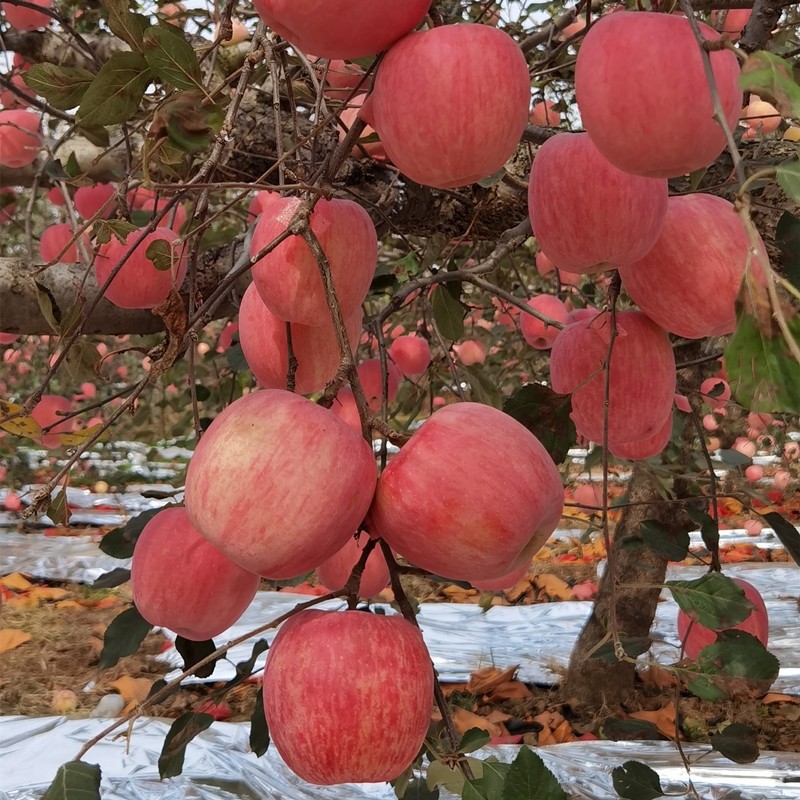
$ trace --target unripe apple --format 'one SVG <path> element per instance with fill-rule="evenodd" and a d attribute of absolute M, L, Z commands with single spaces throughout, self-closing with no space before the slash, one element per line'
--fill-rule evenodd
<path fill-rule="evenodd" d="M 616 314 L 617 335 L 614 341 L 609 375 L 608 446 L 635 443 L 655 437 L 664 430 L 666 417 L 670 416 L 675 392 L 675 361 L 668 334 L 640 312 L 624 311 Z M 612 320 L 609 313 L 585 316 L 564 328 L 556 339 L 551 352 L 551 385 L 556 392 L 572 394 L 572 416 L 579 434 L 594 442 L 603 442 L 606 375 L 604 367 L 607 361 Z"/>
<path fill-rule="evenodd" d="M 194 525 L 213 544 L 248 571 L 273 579 L 289 579 L 312 569 L 342 547 L 364 519 L 374 491 L 377 469 L 371 447 L 351 428 L 327 410 L 301 396 L 281 390 L 261 390 L 237 399 L 216 418 L 199 442 L 188 467 L 185 494 L 187 512 Z M 258 491 L 259 502 L 253 502 L 254 486 Z"/>
<path fill-rule="evenodd" d="M 545 323 L 530 314 L 520 314 L 520 328 L 525 341 L 532 347 L 539 350 L 550 349 L 561 329 Z M 567 323 L 568 313 L 564 304 L 559 298 L 548 294 L 541 294 L 528 301 L 527 305 L 563 325 Z"/>
<path fill-rule="evenodd" d="M 39 132 L 40 117 L 31 111 L 16 109 L 0 110 L 0 166 L 11 168 L 20 168 L 33 163 L 39 152 L 41 145 L 41 136 Z"/>
<path fill-rule="evenodd" d="M 351 537 L 341 549 L 317 567 L 316 571 L 321 584 L 330 591 L 337 591 L 345 586 L 354 567 L 361 558 L 363 548 L 369 539 L 368 535 L 362 533 L 359 538 Z M 369 599 L 380 593 L 388 585 L 390 578 L 388 566 L 381 550 L 380 545 L 376 545 L 368 556 L 359 583 L 358 596 Z"/>
<path fill-rule="evenodd" d="M 531 109 L 529 115 L 529 120 L 532 125 L 544 127 L 558 127 L 561 123 L 561 113 L 552 109 L 557 104 L 552 101 L 545 100 L 534 104 Z"/>
<path fill-rule="evenodd" d="M 591 274 L 636 261 L 646 256 L 658 239 L 666 216 L 668 191 L 666 180 L 631 175 L 615 167 L 600 153 L 587 134 L 561 133 L 547 140 L 536 153 L 528 187 L 528 208 L 534 234 L 541 248 L 560 270 Z"/>
<path fill-rule="evenodd" d="M 765 647 L 768 643 L 769 625 L 769 615 L 763 599 L 757 589 L 745 580 L 736 578 L 732 580 L 743 589 L 746 598 L 752 603 L 754 607 L 749 616 L 742 622 L 732 628 L 753 634 Z M 714 643 L 720 630 L 707 628 L 697 623 L 692 624 L 691 617 L 681 609 L 678 614 L 678 635 L 684 646 L 685 657 L 695 660 L 703 648 Z"/>
<path fill-rule="evenodd" d="M 255 285 L 251 284 L 244 293 L 239 312 L 239 336 L 244 356 L 259 385 L 265 388 L 278 389 L 286 388 L 288 369 L 287 323 L 291 325 L 292 349 L 297 362 L 295 377 L 295 391 L 301 394 L 307 394 L 324 389 L 326 383 L 334 377 L 341 363 L 341 358 L 332 320 L 329 313 L 326 325 L 310 326 L 288 323 L 275 317 L 263 303 Z M 352 350 L 356 347 L 361 330 L 362 312 L 358 307 L 345 322 Z"/>
<path fill-rule="evenodd" d="M 394 0 L 326 0 L 325 4 L 314 0 L 255 0 L 254 5 L 259 15 L 269 28 L 305 53 L 313 53 L 322 58 L 341 59 L 357 59 L 375 54 L 388 48 L 412 30 L 421 22 L 429 7 L 431 0 L 405 0 L 401 3 Z"/>
<path fill-rule="evenodd" d="M 428 341 L 419 335 L 410 334 L 398 336 L 389 348 L 388 354 L 403 376 L 412 377 L 425 373 L 431 362 L 431 350 Z"/>
<path fill-rule="evenodd" d="M 363 303 L 373 277 L 377 260 L 377 235 L 373 223 L 362 207 L 351 201 L 338 199 L 330 200 L 317 201 L 310 218 L 310 224 L 328 261 L 341 310 L 346 319 Z M 252 267 L 254 281 L 265 304 L 277 318 L 308 325 L 322 325 L 330 316 L 319 266 L 310 248 L 300 236 L 290 236 Z M 301 203 L 298 197 L 285 197 L 270 203 L 268 212 L 258 217 L 250 251 L 253 257 L 286 229 Z"/>
<path fill-rule="evenodd" d="M 372 411 L 379 412 L 382 406 L 382 402 L 384 379 L 379 358 L 373 358 L 362 362 L 357 367 L 357 373 L 369 406 Z M 398 368 L 391 360 L 387 360 L 387 370 L 388 384 L 387 403 L 393 402 L 398 393 L 401 374 Z"/>
<path fill-rule="evenodd" d="M 563 489 L 557 468 L 537 438 L 513 418 L 490 406 L 464 402 L 443 407 L 426 420 L 381 474 L 370 515 L 373 535 L 382 536 L 393 549 L 424 570 L 454 579 L 479 580 L 503 576 L 527 562 L 538 551 L 558 524 L 563 506 Z"/>
<path fill-rule="evenodd" d="M 241 568 L 206 540 L 190 522 L 185 508 L 167 508 L 152 517 L 143 529 L 136 543 L 131 566 L 132 595 L 136 608 L 151 625 L 165 627 L 190 640 L 201 641 L 215 637 L 231 627 L 245 611 L 255 596 L 260 577 Z"/>
<path fill-rule="evenodd" d="M 83 257 L 76 241 L 72 225 L 68 223 L 61 223 L 44 228 L 39 243 L 40 257 L 43 263 L 53 262 L 57 260 L 66 264 L 82 262 Z M 81 238 L 88 253 L 92 252 L 87 234 L 82 234 Z"/>
<path fill-rule="evenodd" d="M 618 168 L 634 174 L 663 178 L 677 177 L 709 165 L 725 148 L 725 135 L 714 118 L 714 108 L 703 64 L 703 56 L 686 17 L 662 13 L 620 11 L 601 18 L 588 31 L 579 50 L 575 71 L 576 97 L 584 127 L 601 153 Z M 736 126 L 742 99 L 737 58 L 733 52 L 722 49 L 709 52 L 716 87 L 724 114 L 731 129 Z M 716 42 L 721 36 L 711 28 L 699 21 L 700 32 L 707 41 Z M 623 102 L 626 110 L 624 116 L 618 112 Z"/>
<path fill-rule="evenodd" d="M 100 246 L 94 265 L 97 282 L 101 287 L 126 254 L 131 253 L 105 292 L 105 299 L 121 308 L 153 308 L 165 300 L 172 289 L 179 289 L 184 279 L 187 268 L 186 245 L 178 241 L 178 235 L 169 228 L 158 228 L 143 237 L 140 230 L 135 230 L 128 234 L 123 244 L 114 236 L 105 244 Z M 166 241 L 171 254 L 172 268 L 164 270 L 157 269 L 154 262 L 147 255 L 147 249 L 157 241 Z"/>
<path fill-rule="evenodd" d="M 263 696 L 265 715 L 272 741 L 289 768 L 303 780 L 317 785 L 390 781 L 398 776 L 414 761 L 427 732 L 432 709 L 433 668 L 420 630 L 398 615 L 386 616 L 352 610 L 343 612 L 303 610 L 283 624 L 270 648 L 264 673 Z"/>
<path fill-rule="evenodd" d="M 452 188 L 471 184 L 500 170 L 516 149 L 528 120 L 530 81 L 526 60 L 515 41 L 507 34 L 493 27 L 469 23 L 442 26 L 411 34 L 400 41 L 385 56 L 376 74 L 374 90 L 362 113 L 378 133 L 389 157 L 402 173 L 417 183 L 438 188 Z"/>
<path fill-rule="evenodd" d="M 68 433 L 73 430 L 74 418 L 63 420 L 63 415 L 73 410 L 70 400 L 65 397 L 57 395 L 43 395 L 41 399 L 33 409 L 31 415 L 42 429 L 49 428 L 39 441 L 45 448 L 53 449 L 61 446 L 59 434 Z"/>
<path fill-rule="evenodd" d="M 619 272 L 624 288 L 640 308 L 657 323 L 676 335 L 694 339 L 731 333 L 736 325 L 736 301 L 746 270 L 750 270 L 756 279 L 763 280 L 762 265 L 768 262 L 765 248 L 757 234 L 756 253 L 752 248 L 747 230 L 733 205 L 720 197 L 698 193 L 669 199 L 663 228 L 657 242 L 648 254 L 635 263 L 619 265 Z"/>
<path fill-rule="evenodd" d="M 48 26 L 51 20 L 51 16 L 40 11 L 5 2 L 7 3 L 0 3 L 0 7 L 8 23 L 19 31 L 31 31 Z M 53 4 L 52 0 L 29 0 L 32 4 L 44 9 L 51 9 Z"/>

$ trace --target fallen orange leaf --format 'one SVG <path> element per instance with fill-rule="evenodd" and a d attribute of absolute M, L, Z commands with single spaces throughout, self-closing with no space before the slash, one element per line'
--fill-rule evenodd
<path fill-rule="evenodd" d="M 453 722 L 456 729 L 462 735 L 472 728 L 479 728 L 487 731 L 493 736 L 498 736 L 503 735 L 504 731 L 500 725 L 489 720 L 485 717 L 460 707 L 453 712 Z"/>
<path fill-rule="evenodd" d="M 35 586 L 27 592 L 28 596 L 32 597 L 38 600 L 44 601 L 49 600 L 60 600 L 70 596 L 71 593 L 62 588 L 39 586 Z"/>
<path fill-rule="evenodd" d="M 536 575 L 533 579 L 533 586 L 546 594 L 549 598 L 560 600 L 568 600 L 572 599 L 572 591 L 570 586 L 562 579 L 553 574 L 547 573 Z"/>
<path fill-rule="evenodd" d="M 533 696 L 531 692 L 525 684 L 518 680 L 513 680 L 509 681 L 505 681 L 492 690 L 489 696 L 490 701 L 515 700 L 522 700 L 531 698 Z"/>
<path fill-rule="evenodd" d="M 629 714 L 629 718 L 652 722 L 662 734 L 670 738 L 674 738 L 676 732 L 675 719 L 675 707 L 673 702 L 671 702 L 662 708 L 655 711 L 642 711 Z M 679 731 L 679 738 L 683 738 Z"/>
<path fill-rule="evenodd" d="M 0 585 L 18 592 L 26 591 L 34 586 L 34 585 L 21 574 L 16 572 L 8 575 L 0 579 Z"/>
<path fill-rule="evenodd" d="M 15 597 L 11 597 L 4 602 L 4 606 L 9 608 L 24 609 L 37 607 L 39 604 L 37 600 L 26 595 Z"/>
<path fill-rule="evenodd" d="M 125 676 L 109 683 L 110 686 L 116 689 L 126 703 L 134 702 L 141 703 L 147 696 L 154 681 L 146 678 L 133 678 Z"/>
<path fill-rule="evenodd" d="M 777 693 L 767 693 L 762 699 L 762 704 L 787 703 L 800 704 L 800 696 Z"/>
<path fill-rule="evenodd" d="M 2 629 L 0 632 L 0 653 L 8 651 L 17 647 L 31 639 L 31 634 L 17 629 Z"/>
<path fill-rule="evenodd" d="M 78 610 L 84 610 L 84 606 L 76 600 L 72 599 L 64 599 L 66 600 L 61 600 L 55 603 L 55 607 L 59 609 Z"/>
<path fill-rule="evenodd" d="M 504 670 L 494 667 L 488 667 L 478 670 L 471 675 L 467 686 L 467 691 L 477 696 L 488 694 L 501 684 L 511 680 L 519 667 L 517 665 Z"/>

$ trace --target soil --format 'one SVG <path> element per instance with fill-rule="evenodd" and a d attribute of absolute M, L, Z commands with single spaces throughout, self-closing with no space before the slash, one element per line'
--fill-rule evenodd
<path fill-rule="evenodd" d="M 128 709 L 147 694 L 152 684 L 168 670 L 152 657 L 169 645 L 163 635 L 150 633 L 137 653 L 122 659 L 112 668 L 101 670 L 98 665 L 104 631 L 113 618 L 128 605 L 130 598 L 127 584 L 112 590 L 96 590 L 80 585 L 38 582 L 29 590 L 1 588 L 6 601 L 0 610 L 0 628 L 29 633 L 31 639 L 0 654 L 0 714 L 50 715 L 57 712 L 85 718 L 109 692 L 120 692 Z M 561 699 L 555 689 L 523 684 L 501 670 L 490 668 L 475 674 L 469 684 L 443 686 L 459 728 L 486 727 L 498 741 L 525 741 L 532 744 L 548 744 L 595 736 L 617 738 L 670 738 L 674 736 L 676 691 L 666 670 L 643 675 L 634 699 L 623 708 L 605 709 L 601 716 L 587 717 Z M 579 584 L 588 585 L 596 578 L 596 555 L 583 561 L 579 542 L 570 542 L 534 561 L 525 582 L 504 593 L 482 593 L 412 575 L 402 577 L 406 592 L 416 601 L 463 602 L 498 604 L 558 601 L 560 594 Z M 709 703 L 680 691 L 678 725 L 684 741 L 704 741 L 731 722 L 748 724 L 758 732 L 758 744 L 762 750 L 800 751 L 800 698 L 783 698 L 772 702 L 744 697 L 720 703 Z M 250 718 L 259 685 L 256 677 L 221 696 L 220 685 L 182 687 L 162 704 L 149 708 L 149 715 L 174 718 L 189 710 L 203 710 L 230 721 L 243 721 Z M 633 715 L 645 718 L 634 733 L 624 729 Z M 313 583 L 288 589 L 314 592 Z"/>

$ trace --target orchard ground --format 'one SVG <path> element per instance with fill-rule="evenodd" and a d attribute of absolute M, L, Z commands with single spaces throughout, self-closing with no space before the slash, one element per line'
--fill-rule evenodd
<path fill-rule="evenodd" d="M 97 669 L 105 628 L 130 601 L 130 587 L 127 583 L 113 589 L 94 589 L 84 584 L 34 580 L 15 574 L 0 579 L 3 597 L 2 628 L 31 636 L 28 640 L 1 653 L 0 714 L 34 716 L 61 713 L 78 718 L 88 716 L 104 695 L 120 693 L 119 708 L 128 708 L 145 697 L 153 684 L 171 669 L 154 657 L 171 645 L 161 633 L 150 633 L 139 651 L 106 670 Z M 489 666 L 473 674 L 468 684 L 442 684 L 460 731 L 479 726 L 501 740 L 546 745 L 593 737 L 619 719 L 638 726 L 629 737 L 669 738 L 674 728 L 675 690 L 666 671 L 655 670 L 641 674 L 634 700 L 623 708 L 605 710 L 603 716 L 585 716 L 560 701 L 553 688 L 521 683 L 511 671 Z M 552 541 L 536 556 L 525 578 L 505 592 L 488 593 L 409 575 L 401 577 L 408 595 L 418 602 L 477 603 L 482 605 L 546 603 L 591 596 L 597 576 L 597 564 L 606 556 L 601 542 L 591 539 L 591 518 L 577 509 L 569 509 L 564 526 L 575 529 L 575 536 Z M 800 752 L 800 697 L 737 698 L 720 703 L 708 703 L 683 692 L 680 707 L 686 740 L 705 741 L 724 721 L 746 723 L 757 730 L 760 748 Z M 188 685 L 148 712 L 155 717 L 176 718 L 188 710 L 204 710 L 221 720 L 248 721 L 258 689 L 257 676 L 235 688 L 219 701 L 220 684 Z M 721 549 L 723 562 L 788 561 L 785 551 L 760 549 L 748 542 Z M 743 523 L 742 509 L 733 500 L 719 504 L 724 525 L 738 529 Z M 778 507 L 791 520 L 800 516 L 800 500 L 792 495 Z M 83 527 L 56 527 L 44 531 L 55 539 L 88 532 Z M 314 594 L 320 591 L 315 575 L 299 586 L 286 587 L 284 591 Z M 388 588 L 377 599 L 388 603 L 393 599 Z M 263 580 L 261 589 L 280 588 Z M 699 563 L 694 556 L 683 563 Z"/>

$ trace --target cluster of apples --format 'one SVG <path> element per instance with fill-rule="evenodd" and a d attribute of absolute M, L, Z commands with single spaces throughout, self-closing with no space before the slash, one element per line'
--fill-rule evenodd
<path fill-rule="evenodd" d="M 669 440 L 676 368 L 667 333 L 693 339 L 730 333 L 736 325 L 735 301 L 747 270 L 759 281 L 768 258 L 761 239 L 748 232 L 732 204 L 707 193 L 668 198 L 667 179 L 684 175 L 713 162 L 725 146 L 724 132 L 715 120 L 700 50 L 686 17 L 670 14 L 619 11 L 599 20 L 586 35 L 578 55 L 575 74 L 576 96 L 586 134 L 557 134 L 538 149 L 529 184 L 529 211 L 534 232 L 543 253 L 562 271 L 587 275 L 618 268 L 624 289 L 641 310 L 617 313 L 617 335 L 609 367 L 607 421 L 604 404 L 611 315 L 583 312 L 569 316 L 562 332 L 551 329 L 549 342 L 539 322 L 531 323 L 537 347 L 552 345 L 551 376 L 554 390 L 572 394 L 574 420 L 580 436 L 600 442 L 607 422 L 607 445 L 614 455 L 636 459 L 658 454 Z M 736 55 L 728 50 L 712 50 L 709 54 L 717 90 L 729 125 L 735 127 L 742 99 Z M 615 98 L 626 97 L 631 112 L 623 120 L 614 115 Z M 699 22 L 703 37 L 712 42 L 720 38 L 717 31 Z M 558 321 L 564 321 L 563 310 L 539 297 L 537 311 L 549 303 Z M 642 364 L 649 364 L 647 377 L 643 376 Z"/>

